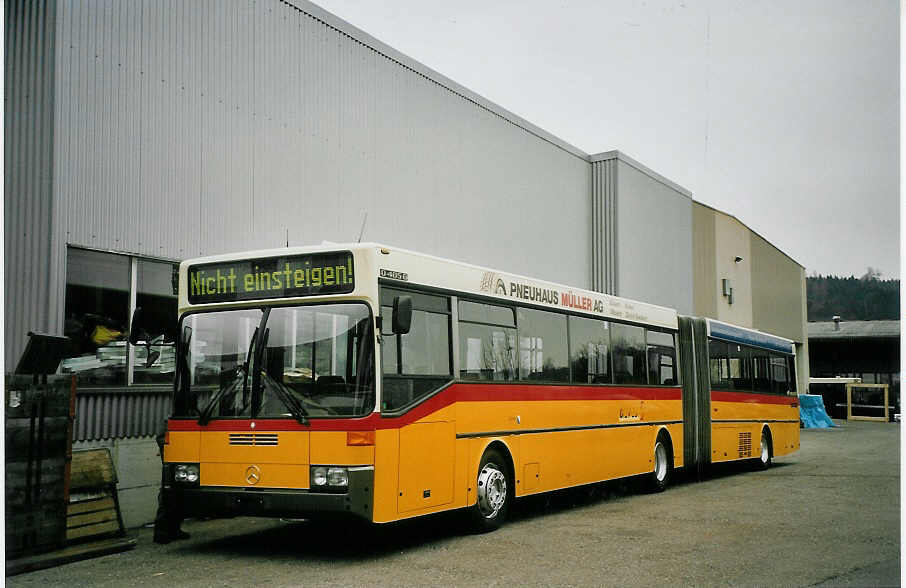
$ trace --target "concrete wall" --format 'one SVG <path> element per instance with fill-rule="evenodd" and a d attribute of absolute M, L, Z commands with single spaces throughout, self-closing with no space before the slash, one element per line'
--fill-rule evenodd
<path fill-rule="evenodd" d="M 618 295 L 674 308 L 684 315 L 693 311 L 693 279 L 690 269 L 692 265 L 692 202 L 690 198 L 624 161 L 618 161 L 618 196 L 617 213 Z"/>
<path fill-rule="evenodd" d="M 718 300 L 722 296 L 714 286 L 718 282 L 715 263 L 716 257 L 715 215 L 713 210 L 697 203 L 693 203 L 693 307 L 695 316 L 717 317 Z"/>
<path fill-rule="evenodd" d="M 79 442 L 73 444 L 73 450 L 90 449 L 105 447 L 110 449 L 118 479 L 117 489 L 124 525 L 128 528 L 138 527 L 153 522 L 156 514 L 158 493 L 161 479 L 161 462 L 158 448 L 154 436 L 130 439 L 113 439 L 101 441 Z"/>

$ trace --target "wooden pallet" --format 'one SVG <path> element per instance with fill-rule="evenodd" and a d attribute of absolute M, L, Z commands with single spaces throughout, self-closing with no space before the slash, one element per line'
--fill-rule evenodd
<path fill-rule="evenodd" d="M 113 537 L 121 537 L 125 535 L 116 487 L 117 481 L 116 472 L 109 448 L 92 449 L 72 452 L 69 504 L 67 508 L 66 540 L 70 543 Z"/>

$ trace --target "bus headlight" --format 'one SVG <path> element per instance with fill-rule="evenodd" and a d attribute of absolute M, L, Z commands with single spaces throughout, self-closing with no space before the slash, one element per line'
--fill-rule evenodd
<path fill-rule="evenodd" d="M 331 492 L 345 492 L 348 487 L 348 471 L 346 467 L 330 466 L 312 466 L 310 472 L 310 488 L 312 491 Z"/>
<path fill-rule="evenodd" d="M 340 468 L 334 467 L 328 469 L 327 477 L 328 479 L 328 485 L 336 487 L 344 487 L 348 486 L 348 476 L 346 468 Z"/>
<path fill-rule="evenodd" d="M 323 467 L 316 467 L 312 469 L 311 480 L 311 484 L 312 488 L 325 486 L 327 483 L 327 468 Z"/>
<path fill-rule="evenodd" d="M 173 479 L 175 483 L 192 484 L 197 484 L 199 480 L 199 464 L 175 464 L 173 471 Z"/>

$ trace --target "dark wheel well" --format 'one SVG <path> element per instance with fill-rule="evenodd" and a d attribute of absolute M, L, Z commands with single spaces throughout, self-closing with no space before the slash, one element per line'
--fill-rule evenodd
<path fill-rule="evenodd" d="M 773 442 L 772 433 L 771 429 L 769 425 L 763 425 L 762 430 L 766 435 L 768 443 L 769 454 L 772 459 L 774 457 L 773 448 Z"/>
<path fill-rule="evenodd" d="M 494 450 L 498 452 L 506 460 L 505 464 L 509 470 L 510 477 L 515 485 L 516 478 L 514 462 L 508 447 L 502 441 L 494 441 L 484 448 L 483 454 L 489 451 Z M 514 492 L 515 488 L 513 488 Z"/>

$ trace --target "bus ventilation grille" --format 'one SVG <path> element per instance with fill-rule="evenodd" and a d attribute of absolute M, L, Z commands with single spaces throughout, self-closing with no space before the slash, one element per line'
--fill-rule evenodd
<path fill-rule="evenodd" d="M 278 434 L 274 433 L 264 433 L 258 434 L 253 433 L 249 434 L 229 434 L 229 445 L 254 446 L 278 446 Z"/>
<path fill-rule="evenodd" d="M 752 453 L 752 436 L 751 432 L 747 432 L 743 433 L 739 433 L 739 458 L 747 457 L 751 457 Z"/>

